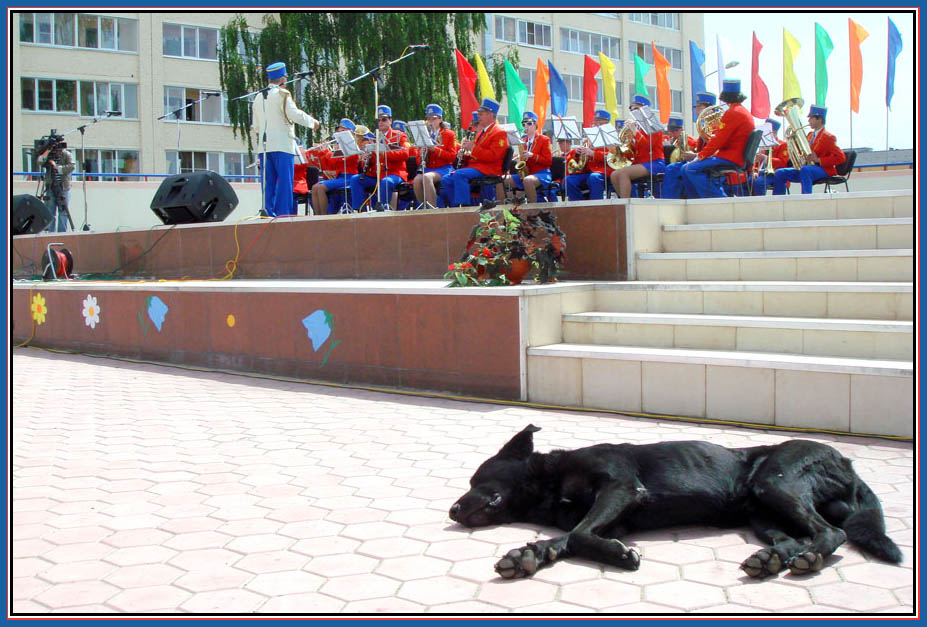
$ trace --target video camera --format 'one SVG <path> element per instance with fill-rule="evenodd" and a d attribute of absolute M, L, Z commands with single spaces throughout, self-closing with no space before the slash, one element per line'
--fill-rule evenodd
<path fill-rule="evenodd" d="M 56 133 L 56 129 L 52 129 L 49 134 L 34 141 L 34 153 L 37 157 L 47 150 L 51 150 L 50 155 L 58 152 L 60 150 L 68 147 L 62 135 Z"/>

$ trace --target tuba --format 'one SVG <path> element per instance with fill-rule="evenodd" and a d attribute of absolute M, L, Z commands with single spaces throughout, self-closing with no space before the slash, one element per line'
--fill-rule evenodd
<path fill-rule="evenodd" d="M 808 163 L 807 159 L 813 152 L 806 136 L 806 128 L 801 121 L 801 108 L 805 102 L 800 98 L 792 98 L 784 101 L 775 108 L 775 113 L 785 118 L 789 125 L 785 130 L 785 138 L 791 163 L 794 168 L 800 168 Z"/>
<path fill-rule="evenodd" d="M 728 107 L 722 103 L 705 108 L 699 115 L 696 121 L 696 128 L 700 137 L 706 143 L 719 128 L 721 118 Z"/>
<path fill-rule="evenodd" d="M 674 148 L 670 156 L 669 163 L 676 163 L 682 160 L 683 153 L 689 150 L 687 135 L 684 130 L 683 130 L 678 138 L 673 142 Z"/>

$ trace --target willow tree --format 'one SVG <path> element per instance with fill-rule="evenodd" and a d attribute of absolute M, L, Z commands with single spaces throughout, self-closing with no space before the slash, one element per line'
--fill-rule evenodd
<path fill-rule="evenodd" d="M 299 107 L 322 121 L 324 129 L 330 134 L 343 116 L 374 128 L 374 79 L 370 77 L 348 84 L 350 80 L 401 56 L 408 44 L 427 44 L 429 48 L 391 65 L 379 73 L 379 103 L 392 107 L 394 119 L 422 119 L 426 105 L 433 102 L 445 108 L 445 119 L 453 123 L 459 119 L 456 90 L 457 72 L 454 48 L 458 49 L 473 62 L 474 38 L 485 30 L 485 13 L 351 12 L 289 12 L 266 16 L 263 30 L 258 33 L 249 32 L 244 16 L 235 16 L 221 31 L 219 66 L 222 86 L 231 100 L 267 85 L 263 67 L 275 61 L 284 61 L 291 76 L 297 71 L 312 71 L 312 75 L 289 86 Z M 230 102 L 229 112 L 235 131 L 245 134 L 251 151 L 251 136 L 247 131 L 250 121 L 247 99 Z M 507 58 L 518 66 L 517 50 L 513 47 L 490 58 L 497 95 L 502 93 L 502 59 Z M 306 145 L 314 139 L 307 130 L 297 126 Z"/>

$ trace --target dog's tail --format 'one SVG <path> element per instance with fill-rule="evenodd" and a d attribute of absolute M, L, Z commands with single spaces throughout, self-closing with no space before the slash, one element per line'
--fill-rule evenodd
<path fill-rule="evenodd" d="M 840 526 L 846 533 L 849 540 L 877 558 L 894 563 L 899 563 L 902 559 L 902 554 L 899 548 L 885 533 L 885 525 L 881 506 L 877 497 L 862 480 L 858 480 L 856 508 L 847 517 Z"/>

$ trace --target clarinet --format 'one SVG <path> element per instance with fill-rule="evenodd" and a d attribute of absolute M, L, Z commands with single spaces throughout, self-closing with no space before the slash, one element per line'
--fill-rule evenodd
<path fill-rule="evenodd" d="M 463 141 L 465 141 L 473 139 L 475 135 L 474 128 L 477 122 L 472 122 L 469 127 L 464 133 Z M 463 165 L 464 159 L 470 156 L 470 151 L 466 151 L 459 155 L 454 165 L 454 169 L 460 169 Z"/>

